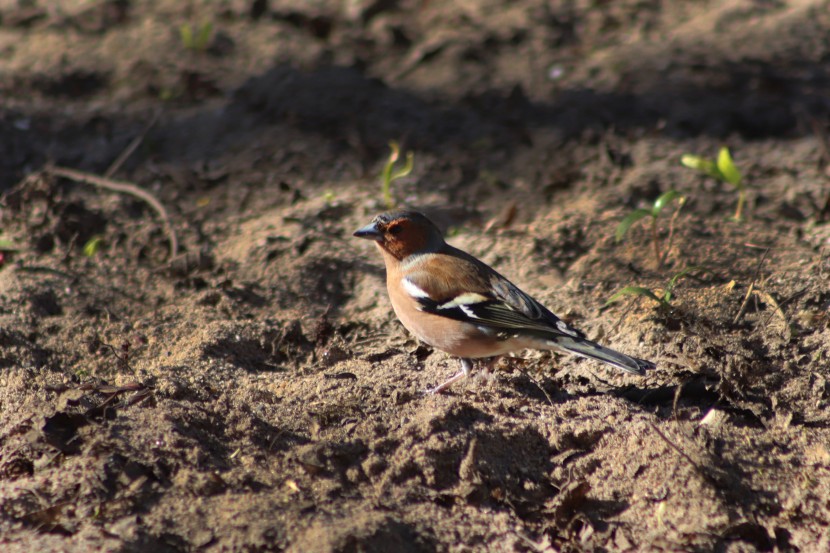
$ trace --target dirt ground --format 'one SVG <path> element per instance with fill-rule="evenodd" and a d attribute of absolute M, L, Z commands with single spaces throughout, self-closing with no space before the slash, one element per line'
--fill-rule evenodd
<path fill-rule="evenodd" d="M 282 551 L 307 552 L 524 551 L 829 551 L 830 532 L 830 2 L 809 0 L 623 0 L 519 1 L 353 0 L 191 0 L 0 1 L 0 188 L 2 195 L 0 291 L 0 540 L 3 551 Z M 392 185 L 396 202 L 421 209 L 447 230 L 450 242 L 484 259 L 592 338 L 659 365 L 643 378 L 565 355 L 529 351 L 481 371 L 441 396 L 421 393 L 456 372 L 456 361 L 419 344 L 397 322 L 386 297 L 381 260 L 373 245 L 350 234 L 384 209 L 379 179 L 392 139 L 414 154 L 414 172 Z M 736 189 L 680 165 L 683 154 L 714 155 L 728 145 L 748 187 L 744 221 L 735 222 Z M 657 263 L 648 222 L 635 224 L 619 244 L 613 233 L 624 216 L 673 188 L 688 198 L 680 211 L 674 202 L 657 221 L 666 262 Z M 678 281 L 669 306 L 636 296 L 605 306 L 613 293 L 632 284 L 661 292 L 673 274 L 703 266 Z"/>

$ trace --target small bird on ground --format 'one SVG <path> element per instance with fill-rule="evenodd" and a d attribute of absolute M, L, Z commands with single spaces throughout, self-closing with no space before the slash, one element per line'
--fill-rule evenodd
<path fill-rule="evenodd" d="M 511 352 L 526 349 L 561 350 L 604 362 L 628 372 L 640 375 L 655 367 L 653 363 L 623 354 L 588 340 L 583 333 L 571 327 L 542 305 L 482 261 L 446 243 L 440 230 L 423 214 L 413 211 L 397 211 L 378 215 L 367 225 L 354 232 L 354 236 L 375 241 L 385 261 L 388 294 L 397 317 L 409 331 L 426 344 L 461 359 L 461 371 L 429 392 L 438 394 L 469 373 L 475 358 L 493 358 Z"/>

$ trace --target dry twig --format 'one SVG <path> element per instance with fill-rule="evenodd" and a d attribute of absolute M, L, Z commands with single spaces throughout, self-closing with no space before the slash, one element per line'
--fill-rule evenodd
<path fill-rule="evenodd" d="M 163 222 L 170 246 L 169 260 L 173 258 L 178 254 L 178 240 L 167 211 L 157 198 L 147 191 L 131 183 L 112 179 L 73 169 L 56 166 L 48 166 L 44 169 L 45 173 L 75 181 L 92 185 L 107 190 L 130 195 L 146 202 L 159 216 Z"/>
<path fill-rule="evenodd" d="M 733 325 L 737 324 L 743 316 L 755 289 L 755 284 L 762 265 L 766 257 L 769 252 L 769 248 L 766 248 L 763 253 L 759 261 L 743 302 L 736 316 L 733 321 Z"/>
<path fill-rule="evenodd" d="M 673 241 L 675 232 L 675 223 L 685 203 L 685 197 L 679 199 L 680 203 L 670 219 L 669 228 L 669 232 L 666 245 L 661 256 L 658 257 L 658 268 L 661 268 L 665 262 L 673 245 Z"/>
<path fill-rule="evenodd" d="M 660 438 L 683 458 L 695 469 L 705 476 L 706 475 L 701 466 L 697 463 L 677 445 L 670 440 L 663 432 L 659 430 L 655 424 L 648 422 L 649 426 L 655 431 Z"/>
<path fill-rule="evenodd" d="M 157 110 L 140 134 L 136 136 L 112 163 L 103 175 L 104 178 L 109 179 L 120 169 L 123 164 L 134 152 L 143 141 L 149 131 L 156 123 L 161 113 L 161 110 Z"/>

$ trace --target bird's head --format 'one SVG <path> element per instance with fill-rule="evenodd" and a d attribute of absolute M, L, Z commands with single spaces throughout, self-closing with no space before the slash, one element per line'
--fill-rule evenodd
<path fill-rule="evenodd" d="M 438 227 L 422 214 L 414 211 L 397 211 L 378 215 L 367 225 L 354 232 L 354 236 L 367 239 L 374 240 L 380 248 L 398 260 L 402 260 L 413 254 L 426 253 L 436 251 L 444 245 L 444 239 Z"/>

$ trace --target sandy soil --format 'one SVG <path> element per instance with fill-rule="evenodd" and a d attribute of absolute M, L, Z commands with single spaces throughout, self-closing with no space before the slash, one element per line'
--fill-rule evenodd
<path fill-rule="evenodd" d="M 145 0 L 0 2 L 0 239 L 6 240 L 0 266 L 0 539 L 3 551 L 830 551 L 830 61 L 830 3 L 823 1 L 434 1 Z M 414 172 L 394 185 L 395 202 L 425 211 L 447 230 L 451 243 L 481 257 L 593 338 L 659 365 L 644 379 L 558 353 L 524 352 L 436 397 L 421 393 L 455 372 L 457 362 L 414 341 L 396 321 L 386 298 L 381 261 L 373 246 L 350 235 L 384 208 L 378 180 L 392 139 L 414 152 Z M 744 221 L 735 222 L 736 189 L 680 165 L 682 154 L 713 155 L 728 145 L 749 189 Z M 673 188 L 688 198 L 679 213 L 673 203 L 657 222 L 666 262 L 656 262 L 649 225 L 638 222 L 618 244 L 613 233 L 624 216 Z M 606 299 L 627 285 L 662 291 L 673 275 L 695 266 L 707 268 L 678 280 L 670 306 L 632 296 L 606 307 Z"/>

